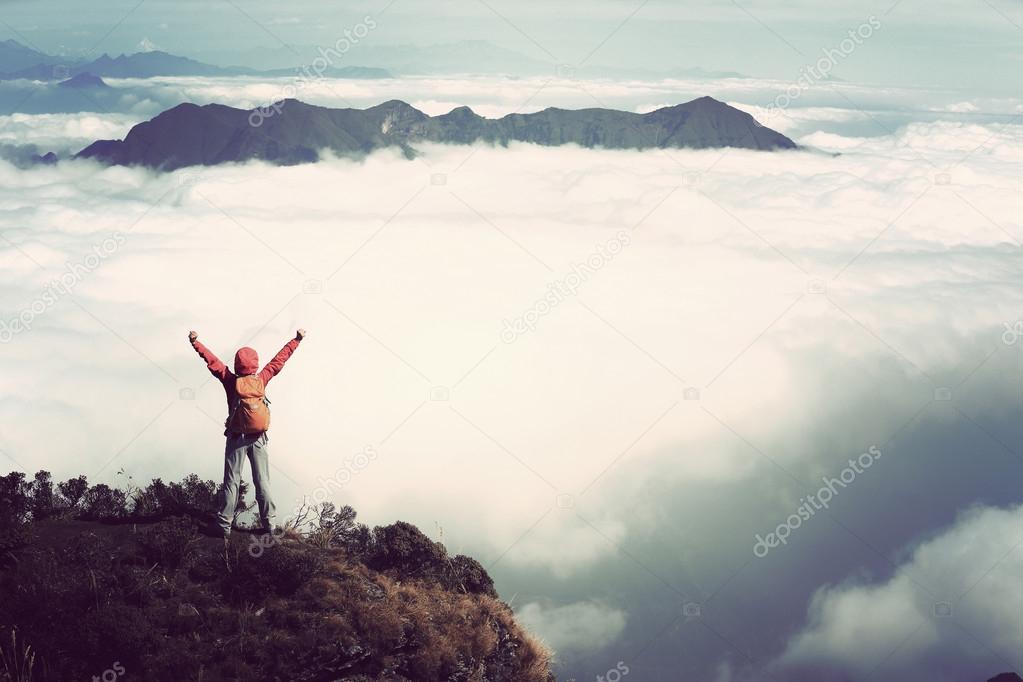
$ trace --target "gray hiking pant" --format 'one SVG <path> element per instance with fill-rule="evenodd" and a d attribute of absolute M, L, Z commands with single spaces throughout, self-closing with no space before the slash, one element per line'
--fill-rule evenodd
<path fill-rule="evenodd" d="M 276 509 L 270 492 L 268 438 L 265 432 L 261 434 L 229 434 L 226 441 L 222 506 L 217 516 L 218 523 L 225 535 L 229 535 L 238 499 L 239 486 L 246 456 L 250 463 L 261 525 L 272 530 L 276 515 Z"/>

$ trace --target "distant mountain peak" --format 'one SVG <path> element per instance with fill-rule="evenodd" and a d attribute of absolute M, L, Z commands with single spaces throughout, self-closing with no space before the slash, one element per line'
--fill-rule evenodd
<path fill-rule="evenodd" d="M 457 118 L 472 117 L 479 117 L 469 106 L 462 105 L 454 108 L 444 116 Z"/>
<path fill-rule="evenodd" d="M 726 103 L 709 96 L 702 96 L 686 103 L 662 107 L 661 110 L 672 110 L 682 108 L 688 108 L 692 109 L 699 108 L 732 108 Z"/>
<path fill-rule="evenodd" d="M 110 88 L 103 79 L 88 72 L 83 72 L 57 84 L 60 87 L 78 89 L 105 88 Z"/>
<path fill-rule="evenodd" d="M 405 101 L 397 99 L 391 99 L 368 109 L 369 110 L 394 110 L 406 112 L 409 111 L 419 111 Z"/>
<path fill-rule="evenodd" d="M 124 140 L 98 140 L 77 155 L 119 165 L 141 165 L 168 170 L 189 166 L 260 160 L 283 165 L 314 161 L 322 150 L 357 158 L 384 147 L 400 147 L 407 156 L 414 156 L 416 143 L 471 144 L 481 142 L 504 146 L 515 141 L 547 146 L 571 144 L 589 148 L 628 149 L 671 148 L 715 148 L 734 147 L 755 150 L 793 149 L 797 145 L 784 135 L 759 125 L 751 115 L 707 97 L 645 114 L 595 108 L 576 110 L 550 108 L 532 114 L 512 114 L 496 119 L 483 118 L 467 107 L 458 107 L 446 114 L 432 117 L 397 98 L 366 109 L 330 109 L 287 99 L 273 115 L 262 119 L 270 123 L 254 126 L 250 121 L 253 112 L 216 104 L 204 105 L 182 104 L 132 128 Z"/>

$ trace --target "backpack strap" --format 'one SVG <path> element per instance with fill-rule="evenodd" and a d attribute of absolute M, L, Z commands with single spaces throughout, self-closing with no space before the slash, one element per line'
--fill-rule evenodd
<path fill-rule="evenodd" d="M 238 395 L 238 380 L 243 377 L 236 376 L 234 380 L 234 402 L 225 421 L 225 429 L 229 432 L 233 421 L 241 402 L 241 400 Z"/>

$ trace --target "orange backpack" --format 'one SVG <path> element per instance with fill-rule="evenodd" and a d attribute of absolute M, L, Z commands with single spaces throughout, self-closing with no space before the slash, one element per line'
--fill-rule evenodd
<path fill-rule="evenodd" d="M 234 433 L 252 434 L 261 433 L 269 429 L 270 421 L 269 401 L 265 396 L 265 385 L 258 375 L 236 377 L 235 386 L 237 401 L 234 409 L 228 418 L 225 424 L 228 431 Z"/>

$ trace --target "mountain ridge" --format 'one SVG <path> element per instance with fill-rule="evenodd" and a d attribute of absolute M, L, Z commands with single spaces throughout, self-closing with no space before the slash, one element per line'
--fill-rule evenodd
<path fill-rule="evenodd" d="M 358 53 L 361 60 L 403 75 L 503 75 L 508 77 L 553 76 L 560 78 L 642 78 L 646 79 L 673 78 L 746 78 L 750 77 L 738 72 L 692 66 L 663 64 L 660 68 L 631 67 L 620 64 L 613 65 L 589 64 L 578 66 L 554 63 L 553 59 L 538 58 L 479 39 L 463 39 L 425 44 L 363 42 L 359 44 Z M 259 68 L 277 68 L 292 61 L 298 53 L 301 60 L 308 63 L 320 56 L 318 45 L 294 43 L 288 46 L 249 48 L 245 50 L 203 50 L 195 56 L 210 63 L 226 65 L 242 63 Z"/>
<path fill-rule="evenodd" d="M 56 63 L 60 58 L 41 52 L 12 39 L 0 41 L 0 71 L 10 68 L 17 70 L 44 63 Z"/>
<path fill-rule="evenodd" d="M 479 142 L 504 146 L 516 141 L 548 146 L 575 144 L 587 148 L 623 149 L 678 148 L 706 149 L 732 147 L 756 150 L 796 149 L 796 144 L 784 135 L 760 125 L 751 115 L 710 97 L 703 97 L 643 114 L 600 108 L 569 110 L 552 107 L 529 114 L 512 113 L 496 119 L 488 119 L 463 106 L 432 117 L 400 100 L 392 100 L 364 109 L 331 109 L 288 99 L 263 109 L 245 110 L 218 104 L 202 105 L 183 103 L 133 127 L 123 140 L 98 140 L 75 155 L 115 165 L 138 165 L 167 170 L 191 166 L 258 160 L 284 165 L 316 161 L 323 150 L 345 156 L 361 157 L 380 148 L 398 147 L 410 158 L 418 153 L 413 145 L 420 143 L 472 144 Z"/>
<path fill-rule="evenodd" d="M 0 80 L 17 80 L 22 79 L 46 81 L 61 80 L 87 73 L 99 77 L 120 78 L 248 76 L 279 77 L 301 77 L 303 67 L 282 68 L 261 70 L 238 66 L 222 67 L 158 50 L 113 56 L 104 53 L 92 61 L 73 60 L 69 63 L 61 63 L 59 58 L 30 49 L 13 40 L 0 44 Z M 327 67 L 318 76 L 349 78 L 392 78 L 392 74 L 385 69 L 361 66 Z"/>

